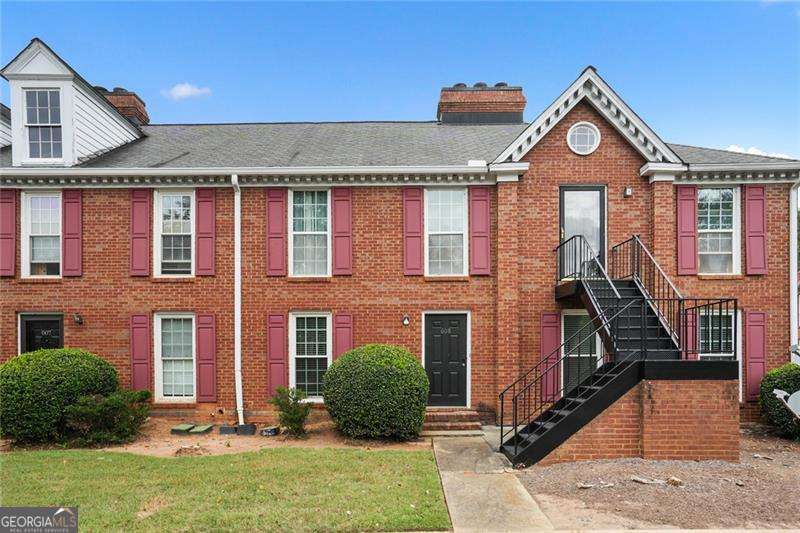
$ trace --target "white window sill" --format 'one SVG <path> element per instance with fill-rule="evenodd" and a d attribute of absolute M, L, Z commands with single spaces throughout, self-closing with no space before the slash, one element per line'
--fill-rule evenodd
<path fill-rule="evenodd" d="M 316 397 L 309 397 L 302 400 L 301 403 L 319 404 L 323 404 L 324 402 L 324 398 L 314 396 Z"/>
<path fill-rule="evenodd" d="M 161 397 L 154 398 L 154 404 L 193 404 L 197 403 L 196 397 L 169 397 L 165 398 Z"/>

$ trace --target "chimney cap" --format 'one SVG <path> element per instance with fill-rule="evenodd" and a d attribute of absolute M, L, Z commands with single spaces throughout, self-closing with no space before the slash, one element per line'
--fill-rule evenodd
<path fill-rule="evenodd" d="M 476 88 L 486 88 L 489 86 L 484 82 L 480 81 L 475 83 L 474 83 L 473 87 Z"/>
<path fill-rule="evenodd" d="M 496 83 L 492 86 L 490 86 L 484 82 L 477 82 L 470 86 L 462 82 L 455 83 L 451 86 L 442 87 L 442 92 L 475 91 L 522 91 L 522 86 L 511 86 L 506 82 L 502 81 Z"/>
<path fill-rule="evenodd" d="M 503 81 L 499 82 L 496 82 L 494 86 L 495 88 L 506 87 L 508 86 L 508 83 Z"/>

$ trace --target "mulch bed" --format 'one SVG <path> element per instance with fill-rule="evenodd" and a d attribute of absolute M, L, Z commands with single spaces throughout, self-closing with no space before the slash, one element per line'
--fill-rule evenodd
<path fill-rule="evenodd" d="M 740 463 L 713 461 L 652 461 L 637 459 L 576 462 L 529 468 L 518 473 L 520 479 L 532 495 L 543 494 L 571 500 L 593 510 L 660 525 L 687 528 L 800 528 L 800 443 L 778 438 L 761 426 L 742 431 Z M 683 486 L 675 486 L 665 483 L 641 484 L 632 480 L 633 476 L 662 481 L 674 476 L 683 482 Z"/>

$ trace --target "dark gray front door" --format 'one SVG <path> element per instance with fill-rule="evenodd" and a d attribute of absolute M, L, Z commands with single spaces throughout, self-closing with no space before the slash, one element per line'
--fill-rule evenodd
<path fill-rule="evenodd" d="M 63 348 L 63 319 L 61 315 L 23 315 L 21 318 L 21 352 L 23 353 L 43 348 Z"/>
<path fill-rule="evenodd" d="M 467 316 L 463 314 L 433 314 L 425 316 L 425 367 L 430 383 L 428 404 L 432 406 L 467 406 Z"/>

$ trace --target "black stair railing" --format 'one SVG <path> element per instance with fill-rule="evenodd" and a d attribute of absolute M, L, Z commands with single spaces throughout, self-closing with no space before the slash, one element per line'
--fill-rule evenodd
<path fill-rule="evenodd" d="M 732 298 L 712 299 L 684 298 L 644 244 L 637 234 L 627 240 L 612 247 L 610 271 L 612 279 L 619 280 L 630 279 L 637 283 L 664 327 L 680 350 L 682 359 L 697 359 L 699 354 L 710 357 L 726 357 L 736 352 L 738 300 Z"/>
<path fill-rule="evenodd" d="M 612 247 L 610 268 L 612 278 L 617 280 L 630 279 L 636 282 L 647 297 L 651 299 L 654 310 L 673 339 L 678 345 L 681 319 L 681 304 L 683 297 L 644 244 L 641 241 L 638 235 L 634 235 L 629 239 Z"/>
<path fill-rule="evenodd" d="M 557 261 L 557 282 L 576 280 L 595 282 L 593 287 L 587 284 L 586 290 L 602 320 L 603 314 L 609 305 L 600 306 L 598 297 L 607 297 L 618 302 L 622 299 L 620 294 L 600 261 L 599 256 L 594 250 L 583 235 L 576 235 L 559 244 L 555 249 Z M 618 310 L 618 306 L 614 306 L 609 310 L 613 312 Z"/>
<path fill-rule="evenodd" d="M 524 428 L 544 415 L 558 401 L 569 396 L 576 387 L 582 389 L 588 387 L 586 396 L 593 394 L 593 385 L 604 380 L 622 364 L 645 356 L 647 339 L 645 333 L 633 334 L 645 324 L 646 302 L 642 299 L 630 301 L 610 316 L 603 319 L 600 325 L 588 322 L 532 368 L 503 390 L 500 394 L 500 430 L 502 443 L 513 437 L 514 455 L 520 452 L 519 428 Z M 626 351 L 597 351 L 595 337 L 603 328 L 610 332 L 615 342 L 626 342 Z M 562 372 L 568 368 L 577 375 L 578 379 L 564 379 Z M 564 410 L 570 409 L 575 399 L 565 400 Z M 640 343 L 641 349 L 631 348 L 633 342 Z M 577 368 L 573 363 L 578 360 Z"/>

